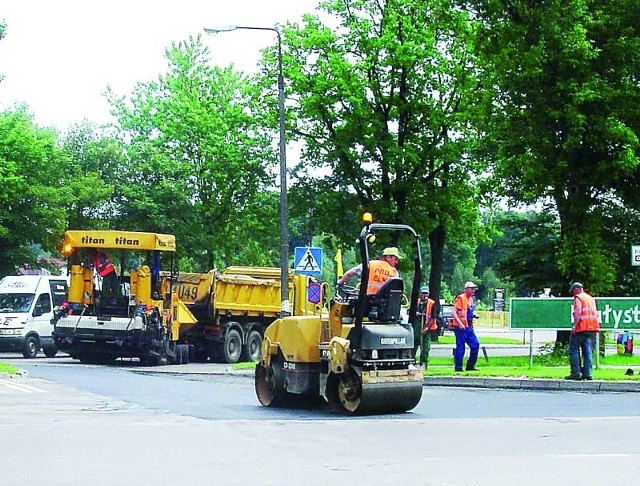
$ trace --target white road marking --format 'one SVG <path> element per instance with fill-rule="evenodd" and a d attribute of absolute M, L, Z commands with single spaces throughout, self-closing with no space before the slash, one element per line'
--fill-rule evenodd
<path fill-rule="evenodd" d="M 575 454 L 563 454 L 555 455 L 555 457 L 564 458 L 576 459 L 577 458 L 596 459 L 605 458 L 628 458 L 638 454 L 632 453 L 634 454 L 625 453 L 590 453 L 592 454 L 584 453 L 577 453 Z"/>
<path fill-rule="evenodd" d="M 0 380 L 0 387 L 4 386 L 10 389 L 26 393 L 46 393 L 46 391 L 40 389 L 29 385 L 4 380 Z"/>

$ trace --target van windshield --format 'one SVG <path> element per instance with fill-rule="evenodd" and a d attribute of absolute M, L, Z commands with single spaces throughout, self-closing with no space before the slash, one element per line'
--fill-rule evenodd
<path fill-rule="evenodd" d="M 9 294 L 0 294 L 0 312 L 9 312 L 24 313 L 29 312 L 30 308 L 36 294 L 28 293 L 11 293 Z"/>

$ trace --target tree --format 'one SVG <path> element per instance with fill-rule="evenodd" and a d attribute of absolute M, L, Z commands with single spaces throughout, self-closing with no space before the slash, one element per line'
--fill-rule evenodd
<path fill-rule="evenodd" d="M 271 134 L 263 129 L 264 108 L 258 96 L 258 89 L 251 80 L 230 68 L 211 67 L 207 48 L 203 47 L 199 37 L 172 45 L 166 52 L 169 69 L 154 82 L 139 85 L 128 99 L 109 93 L 109 98 L 121 129 L 123 139 L 128 141 L 128 162 L 121 171 L 128 181 L 122 192 L 119 224 L 133 228 L 176 233 L 180 254 L 197 264 L 201 270 L 233 264 L 273 264 L 278 261 L 277 194 L 272 190 L 275 153 L 271 144 Z"/>
<path fill-rule="evenodd" d="M 551 287 L 553 295 L 563 295 L 568 289 L 557 261 L 557 254 L 560 238 L 560 228 L 556 216 L 551 212 L 538 212 L 534 211 L 522 212 L 512 212 L 497 213 L 493 224 L 497 227 L 498 233 L 492 242 L 491 251 L 496 253 L 495 259 L 492 263 L 499 275 L 513 283 L 517 295 L 527 297 L 547 287 Z"/>
<path fill-rule="evenodd" d="M 108 136 L 87 120 L 72 125 L 61 142 L 62 153 L 66 156 L 68 165 L 65 171 L 65 186 L 69 188 L 74 197 L 68 201 L 68 229 L 79 229 L 108 228 L 118 214 L 117 197 L 113 197 L 115 189 L 125 187 L 130 183 L 119 176 L 119 168 L 125 164 L 125 154 L 123 145 L 115 139 Z"/>
<path fill-rule="evenodd" d="M 616 273 L 615 286 L 608 295 L 615 296 L 633 296 L 640 295 L 640 273 L 638 267 L 631 265 L 630 246 L 640 244 L 638 236 L 638 227 L 640 227 L 640 210 L 625 206 L 618 201 L 611 201 L 596 209 L 600 214 L 603 225 L 603 249 L 613 263 Z"/>
<path fill-rule="evenodd" d="M 640 40 L 637 21 L 640 16 L 640 4 L 635 0 L 550 0 L 535 2 L 524 0 L 483 0 L 473 3 L 475 16 L 481 21 L 478 30 L 478 51 L 482 56 L 486 75 L 484 83 L 487 94 L 487 150 L 495 162 L 495 173 L 504 193 L 517 202 L 553 201 L 560 223 L 560 238 L 556 257 L 565 283 L 575 279 L 583 281 L 593 292 L 602 293 L 614 288 L 614 263 L 607 254 L 602 229 L 602 212 L 597 208 L 608 200 L 619 198 L 638 204 L 639 175 L 640 91 L 638 87 L 640 60 Z"/>
<path fill-rule="evenodd" d="M 63 159 L 56 144 L 57 134 L 53 130 L 38 128 L 24 105 L 0 114 L 0 204 L 0 256 L 0 274 L 14 273 L 22 263 L 35 264 L 34 244 L 41 244 L 45 250 L 58 250 L 66 220 L 65 205 L 70 193 L 63 183 Z"/>
<path fill-rule="evenodd" d="M 452 242 L 474 239 L 478 220 L 475 176 L 480 169 L 467 157 L 474 132 L 468 121 L 474 101 L 476 83 L 469 43 L 471 24 L 466 12 L 436 1 L 394 0 L 379 2 L 339 0 L 321 3 L 322 10 L 333 17 L 337 27 L 332 29 L 323 24 L 319 16 L 305 15 L 302 26 L 290 25 L 285 28 L 285 77 L 288 81 L 289 123 L 297 137 L 304 142 L 301 163 L 294 169 L 297 179 L 292 190 L 292 212 L 305 211 L 312 193 L 315 209 L 315 227 L 323 232 L 334 234 L 344 243 L 351 242 L 359 228 L 358 215 L 371 210 L 380 222 L 407 223 L 429 237 L 431 261 L 429 282 L 433 296 L 438 298 L 445 243 L 449 235 Z"/>
<path fill-rule="evenodd" d="M 1 40 L 5 37 L 6 33 L 6 22 L 5 24 L 3 20 L 1 23 L 0 21 L 0 40 Z M 1 82 L 4 76 L 0 75 L 0 80 Z"/>

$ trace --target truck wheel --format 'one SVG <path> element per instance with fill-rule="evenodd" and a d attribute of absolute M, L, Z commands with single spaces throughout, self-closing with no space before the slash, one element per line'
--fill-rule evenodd
<path fill-rule="evenodd" d="M 262 338 L 261 334 L 257 331 L 253 330 L 248 335 L 246 344 L 243 346 L 242 361 L 258 362 L 260 360 L 261 350 Z"/>
<path fill-rule="evenodd" d="M 28 336 L 25 341 L 24 346 L 22 351 L 23 357 L 31 359 L 36 357 L 40 348 L 39 341 L 35 336 Z"/>
<path fill-rule="evenodd" d="M 226 334 L 224 344 L 224 357 L 227 363 L 234 364 L 238 362 L 240 358 L 242 351 L 242 340 L 239 332 L 234 329 L 230 329 Z"/>
<path fill-rule="evenodd" d="M 48 358 L 52 358 L 56 356 L 58 350 L 54 343 L 54 345 L 53 346 L 45 348 L 43 348 L 44 355 Z"/>

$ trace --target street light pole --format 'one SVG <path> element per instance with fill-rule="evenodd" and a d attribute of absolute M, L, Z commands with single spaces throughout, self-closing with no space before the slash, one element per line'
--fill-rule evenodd
<path fill-rule="evenodd" d="M 285 107 L 285 99 L 282 54 L 282 49 L 281 34 L 277 29 L 268 27 L 236 26 L 226 26 L 220 27 L 204 28 L 205 33 L 212 35 L 222 32 L 227 32 L 237 30 L 259 30 L 275 32 L 277 36 L 278 50 L 277 64 L 278 74 L 278 99 L 279 121 L 279 152 L 280 174 L 280 256 L 281 278 L 281 316 L 290 315 L 290 304 L 288 296 L 288 263 L 289 257 L 288 252 L 289 244 L 288 239 L 287 216 L 287 193 L 286 170 Z"/>

